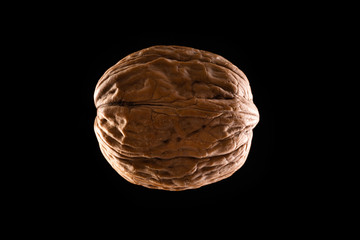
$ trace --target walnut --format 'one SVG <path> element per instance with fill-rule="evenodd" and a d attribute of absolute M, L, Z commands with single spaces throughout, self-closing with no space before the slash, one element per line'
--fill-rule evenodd
<path fill-rule="evenodd" d="M 96 135 L 103 155 L 114 169 L 129 182 L 150 188 L 177 191 L 196 188 L 219 181 L 230 176 L 243 165 L 248 155 L 253 134 L 252 130 L 259 122 L 259 113 L 254 103 L 248 80 L 244 73 L 223 57 L 209 52 L 181 46 L 153 46 L 128 55 L 106 71 L 97 83 L 94 98 L 97 114 L 94 126 Z"/>

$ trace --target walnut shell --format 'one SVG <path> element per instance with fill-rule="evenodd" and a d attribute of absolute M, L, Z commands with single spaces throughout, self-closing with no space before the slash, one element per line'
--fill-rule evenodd
<path fill-rule="evenodd" d="M 198 188 L 205 185 L 219 181 L 230 176 L 243 165 L 248 155 L 253 134 L 252 130 L 259 121 L 259 113 L 252 100 L 252 95 L 249 83 L 244 73 L 223 57 L 209 52 L 181 46 L 153 46 L 128 55 L 106 71 L 97 83 L 94 98 L 97 114 L 94 126 L 96 135 L 103 155 L 114 169 L 129 182 L 151 188 L 175 191 Z"/>

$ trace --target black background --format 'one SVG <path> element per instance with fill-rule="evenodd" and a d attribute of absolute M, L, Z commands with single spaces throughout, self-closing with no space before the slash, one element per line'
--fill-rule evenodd
<path fill-rule="evenodd" d="M 93 31 L 57 31 L 36 40 L 27 50 L 29 54 L 37 56 L 41 77 L 37 82 L 41 88 L 40 94 L 33 94 L 32 99 L 40 104 L 31 109 L 42 118 L 37 118 L 31 136 L 40 135 L 41 141 L 35 141 L 31 150 L 36 152 L 38 159 L 31 167 L 37 169 L 32 172 L 31 178 L 36 180 L 25 184 L 27 193 L 31 194 L 41 209 L 49 209 L 63 212 L 74 211 L 88 214 L 95 211 L 117 214 L 127 210 L 148 209 L 180 209 L 194 211 L 206 211 L 210 208 L 220 212 L 226 212 L 253 213 L 268 212 L 272 214 L 292 210 L 299 211 L 298 201 L 308 201 L 308 195 L 303 195 L 306 178 L 300 170 L 304 164 L 297 143 L 302 140 L 298 136 L 303 134 L 299 122 L 302 116 L 295 110 L 299 109 L 298 93 L 302 91 L 299 86 L 304 76 L 293 72 L 302 72 L 302 66 L 298 63 L 303 61 L 308 43 L 304 37 L 296 31 L 266 27 L 236 34 L 229 34 L 229 30 L 220 28 L 216 31 L 191 32 L 185 31 L 147 31 L 107 33 L 100 33 Z M 248 77 L 256 105 L 260 113 L 260 121 L 254 130 L 254 135 L 249 156 L 244 166 L 231 177 L 216 183 L 193 190 L 174 192 L 149 189 L 129 183 L 116 173 L 101 154 L 94 132 L 93 125 L 96 114 L 93 98 L 96 83 L 106 70 L 128 54 L 150 46 L 161 45 L 181 45 L 209 51 L 223 56 L 242 70 Z"/>
<path fill-rule="evenodd" d="M 4 71 L 4 85 L 15 84 L 13 88 L 3 88 L 4 133 L 10 130 L 4 149 L 10 152 L 3 159 L 2 164 L 10 163 L 12 168 L 2 167 L 4 192 L 3 197 L 7 202 L 3 205 L 10 213 L 7 222 L 15 224 L 17 233 L 20 220 L 26 218 L 25 225 L 33 223 L 35 218 L 52 225 L 72 220 L 76 226 L 84 220 L 96 218 L 100 221 L 116 223 L 124 219 L 131 224 L 150 223 L 164 208 L 167 218 L 163 217 L 157 229 L 172 216 L 185 221 L 182 225 L 174 225 L 170 230 L 198 228 L 198 218 L 208 216 L 214 227 L 223 233 L 229 230 L 228 223 L 233 222 L 235 231 L 244 231 L 238 220 L 250 221 L 256 232 L 262 232 L 258 225 L 269 226 L 278 232 L 285 232 L 283 227 L 299 226 L 294 235 L 310 228 L 317 229 L 325 218 L 339 221 L 333 211 L 343 212 L 343 205 L 337 203 L 340 175 L 337 170 L 326 171 L 327 166 L 337 167 L 343 165 L 344 157 L 337 158 L 335 164 L 330 161 L 333 148 L 338 149 L 335 133 L 347 131 L 346 124 L 339 124 L 336 117 L 343 118 L 343 104 L 337 97 L 341 90 L 328 88 L 341 86 L 344 76 L 336 70 L 337 64 L 347 58 L 336 58 L 336 51 L 353 53 L 353 49 L 345 48 L 350 42 L 343 34 L 347 25 L 340 21 L 338 5 L 331 9 L 322 6 L 305 5 L 287 6 L 270 4 L 272 6 L 257 6 L 252 13 L 245 6 L 235 7 L 225 4 L 219 9 L 217 3 L 213 12 L 206 11 L 203 5 L 196 9 L 183 5 L 186 11 L 176 15 L 173 7 L 167 11 L 159 8 L 157 14 L 151 11 L 144 15 L 135 8 L 113 8 L 117 13 L 109 14 L 110 5 L 103 11 L 87 12 L 83 5 L 78 9 L 70 7 L 56 13 L 50 9 L 39 14 L 28 10 L 30 16 L 19 14 L 18 7 L 12 16 L 14 24 L 6 24 L 3 37 Z M 108 68 L 130 53 L 157 44 L 183 45 L 213 52 L 223 56 L 240 68 L 248 77 L 256 105 L 260 113 L 260 121 L 254 130 L 254 136 L 249 156 L 244 166 L 228 179 L 194 190 L 171 192 L 148 189 L 128 183 L 112 169 L 100 152 L 93 128 L 96 111 L 93 100 L 93 94 L 97 81 Z M 133 17 L 146 16 L 137 23 Z M 323 116 L 324 109 L 329 109 L 331 114 Z M 105 213 L 106 217 L 98 218 L 96 213 Z M 225 226 L 221 230 L 217 227 L 222 221 Z M 101 26 L 99 20 L 110 20 Z M 78 13 L 87 13 L 85 18 Z M 124 31 L 127 27 L 134 31 Z M 303 225 L 297 222 L 304 219 Z"/>

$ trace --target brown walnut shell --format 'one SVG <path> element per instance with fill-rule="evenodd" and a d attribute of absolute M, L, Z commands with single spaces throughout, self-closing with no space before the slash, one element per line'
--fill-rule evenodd
<path fill-rule="evenodd" d="M 223 57 L 209 52 L 181 46 L 153 46 L 128 55 L 106 71 L 97 83 L 94 98 L 97 114 L 94 126 L 96 135 L 103 155 L 114 169 L 129 182 L 151 188 L 175 191 L 198 188 L 221 180 L 230 176 L 243 165 L 248 155 L 253 134 L 252 130 L 259 121 L 259 113 L 252 100 L 253 98 L 248 80 L 244 73 Z"/>

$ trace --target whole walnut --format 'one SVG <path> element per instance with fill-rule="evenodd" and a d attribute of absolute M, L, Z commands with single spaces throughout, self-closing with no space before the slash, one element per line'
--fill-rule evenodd
<path fill-rule="evenodd" d="M 259 113 L 254 103 L 248 80 L 244 73 L 223 57 L 209 52 L 181 46 L 153 46 L 128 55 L 106 71 L 97 83 L 94 98 L 97 114 L 94 126 L 96 135 L 103 155 L 114 169 L 129 182 L 150 188 L 177 191 L 196 188 L 219 181 L 230 176 L 243 165 L 248 155 L 253 134 L 252 130 L 259 122 Z"/>

